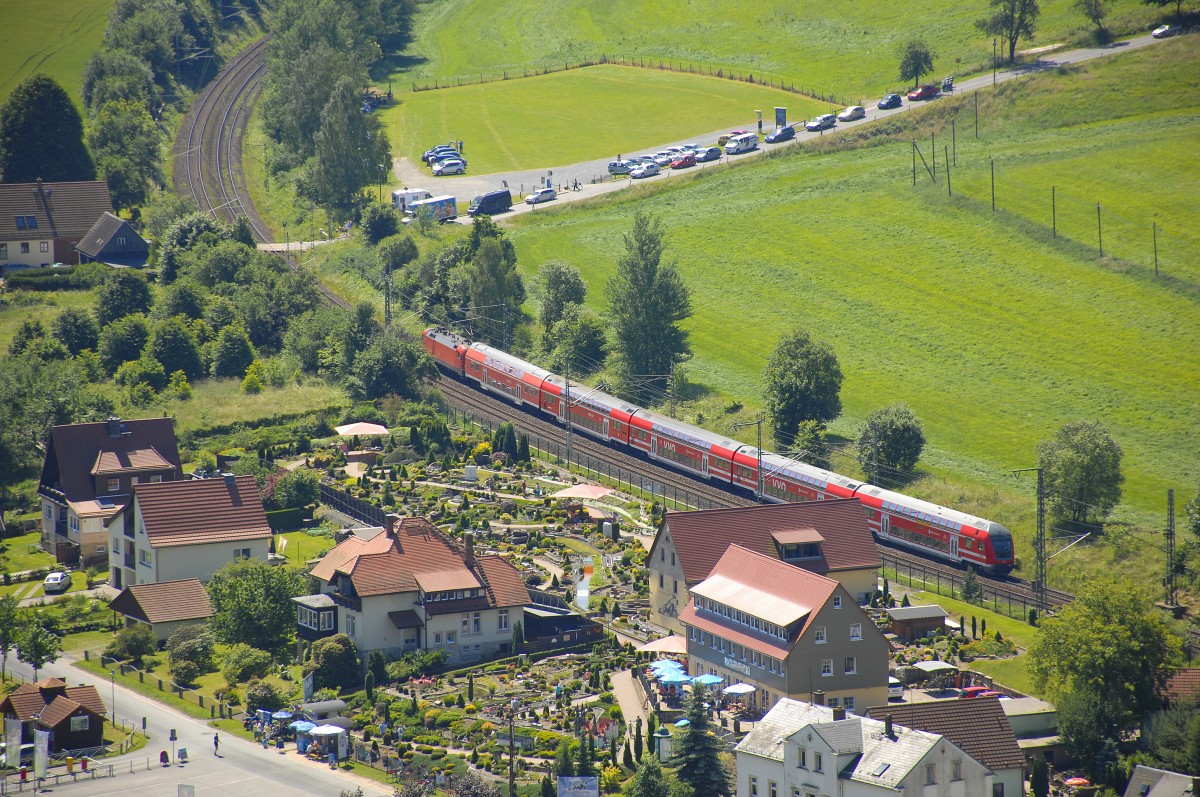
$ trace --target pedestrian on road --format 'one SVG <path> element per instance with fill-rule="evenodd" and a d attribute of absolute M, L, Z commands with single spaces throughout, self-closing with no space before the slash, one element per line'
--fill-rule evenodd
<path fill-rule="evenodd" d="M 219 734 L 214 734 L 213 740 L 214 746 L 214 754 L 215 756 L 219 755 Z"/>

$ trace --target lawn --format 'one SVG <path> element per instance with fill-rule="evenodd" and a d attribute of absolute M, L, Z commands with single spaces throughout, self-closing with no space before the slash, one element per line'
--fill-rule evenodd
<path fill-rule="evenodd" d="M 11 92 L 23 79 L 37 72 L 46 73 L 60 83 L 75 101 L 79 103 L 82 72 L 87 62 L 100 46 L 110 9 L 114 6 L 114 0 L 42 0 L 36 3 L 25 0 L 0 0 L 0 18 L 3 22 L 6 45 L 0 49 L 0 103 L 6 100 Z"/>
<path fill-rule="evenodd" d="M 818 148 L 795 148 L 718 171 L 512 219 L 511 232 L 527 279 L 538 262 L 565 257 L 582 270 L 598 310 L 634 211 L 658 213 L 668 233 L 668 258 L 675 258 L 691 291 L 695 315 L 688 323 L 695 357 L 685 367 L 695 395 L 710 391 L 702 424 L 724 432 L 759 408 L 766 357 L 781 333 L 799 325 L 832 344 L 843 366 L 843 415 L 830 429 L 851 438 L 868 412 L 894 401 L 906 401 L 923 421 L 928 442 L 922 466 L 938 477 L 905 488 L 983 514 L 1017 501 L 1026 510 L 993 518 L 1014 526 L 1023 547 L 1032 533 L 1032 485 L 1015 481 L 1009 470 L 1035 464 L 1035 444 L 1066 422 L 1081 418 L 1103 421 L 1124 449 L 1125 503 L 1117 517 L 1159 528 L 1165 488 L 1192 489 L 1200 475 L 1200 459 L 1182 431 L 1198 427 L 1194 377 L 1200 367 L 1200 313 L 1195 266 L 1200 257 L 1186 209 L 1194 201 L 1195 147 L 1171 146 L 1145 129 L 1165 129 L 1173 143 L 1200 137 L 1200 103 L 1196 91 L 1200 43 L 1188 36 L 1161 47 L 1039 77 L 1036 95 L 1016 83 L 981 97 L 982 140 L 968 138 L 968 110 L 949 102 L 860 134 L 872 137 L 840 147 L 827 135 Z M 1093 245 L 1052 240 L 1046 216 L 1007 197 L 997 215 L 969 179 L 963 179 L 972 196 L 947 199 L 945 182 L 912 191 L 910 138 L 927 142 L 932 129 L 948 144 L 949 113 L 958 109 L 957 158 L 981 171 L 993 152 L 1002 154 L 1003 171 L 1031 184 L 1050 179 L 1070 197 L 1099 197 L 1132 219 L 1154 205 L 1178 255 L 1170 278 L 1155 280 L 1146 264 L 1099 257 Z M 1106 250 L 1139 243 L 1106 237 Z M 850 458 L 835 457 L 835 468 L 856 470 Z M 1102 168 L 1123 160 L 1129 164 L 1111 174 Z M 1144 241 L 1150 236 L 1150 217 L 1142 216 Z M 1161 177 L 1155 160 L 1168 158 Z M 743 402 L 741 414 L 723 408 Z"/>
<path fill-rule="evenodd" d="M 32 322 L 39 321 L 48 332 L 53 319 L 66 309 L 91 309 L 95 303 L 96 291 L 66 291 L 38 292 L 21 290 L 5 295 L 0 303 L 0 356 L 7 356 L 13 338 L 23 323 L 27 320 Z"/>
<path fill-rule="evenodd" d="M 381 112 L 394 148 L 417 163 L 422 152 L 435 143 L 461 139 L 473 174 L 551 167 L 655 146 L 725 127 L 750 124 L 759 108 L 770 121 L 776 106 L 788 107 L 791 118 L 808 118 L 827 109 L 827 105 L 776 89 L 697 75 L 607 65 L 501 82 L 400 95 L 399 103 Z"/>
<path fill-rule="evenodd" d="M 240 379 L 207 379 L 194 384 L 194 396 L 188 401 L 169 401 L 161 407 L 153 406 L 150 411 L 166 411 L 175 417 L 177 431 L 195 430 L 277 416 L 311 412 L 333 406 L 340 406 L 346 403 L 345 393 L 340 388 L 318 380 L 307 381 L 302 384 L 292 383 L 280 388 L 268 387 L 258 394 L 246 394 L 241 391 Z"/>
<path fill-rule="evenodd" d="M 54 565 L 55 558 L 40 548 L 40 531 L 35 530 L 24 535 L 9 537 L 3 539 L 5 568 L 8 572 L 20 572 Z"/>
<path fill-rule="evenodd" d="M 937 76 L 991 68 L 992 42 L 975 28 L 974 22 L 984 14 L 986 3 L 920 3 L 913 0 L 871 4 L 842 0 L 800 4 L 781 0 L 736 5 L 718 0 L 628 0 L 618 3 L 593 0 L 519 0 L 502 4 L 479 0 L 450 0 L 422 6 L 415 40 L 407 52 L 415 66 L 393 76 L 400 87 L 434 78 L 478 79 L 480 75 L 520 74 L 522 69 L 564 64 L 606 55 L 688 63 L 787 80 L 826 96 L 832 93 L 853 97 L 877 95 L 897 87 L 897 50 L 916 35 L 930 43 L 936 55 L 934 70 Z M 1091 27 L 1072 7 L 1072 0 L 1043 0 L 1036 41 L 1018 44 L 1020 49 L 1086 39 Z M 1114 0 L 1107 24 L 1116 33 L 1147 31 L 1163 14 L 1134 0 Z"/>

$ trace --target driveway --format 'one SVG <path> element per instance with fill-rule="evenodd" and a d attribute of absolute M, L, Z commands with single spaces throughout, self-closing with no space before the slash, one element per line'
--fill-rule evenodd
<path fill-rule="evenodd" d="M 695 144 L 714 145 L 719 136 L 733 129 L 755 130 L 757 122 L 749 121 L 741 124 L 653 147 L 643 152 L 609 154 L 597 159 L 539 169 L 498 173 L 435 178 L 423 164 L 399 157 L 394 160 L 394 177 L 407 187 L 426 189 L 435 195 L 452 194 L 458 199 L 460 215 L 457 223 L 470 224 L 472 219 L 466 215 L 467 206 L 475 195 L 508 187 L 514 198 L 513 210 L 496 218 L 501 220 L 549 206 L 577 201 L 622 189 L 634 183 L 670 180 L 673 175 L 700 171 L 725 163 L 757 157 L 764 153 L 808 141 L 824 134 L 798 131 L 796 139 L 777 145 L 763 144 L 756 150 L 681 170 L 664 169 L 660 175 L 635 181 L 627 177 L 613 179 L 608 176 L 606 165 L 618 155 L 648 154 L 668 147 Z M 1137 50 L 1160 41 L 1146 35 L 1105 46 L 1072 50 L 1056 54 L 1048 53 L 1029 63 L 997 70 L 994 80 L 999 83 L 1070 64 Z M 839 124 L 836 129 L 846 129 L 873 122 L 937 100 L 919 102 L 911 105 L 906 98 L 902 107 L 887 111 L 868 106 L 866 119 Z M 542 205 L 526 205 L 522 198 L 536 187 L 544 185 L 548 177 L 559 192 L 558 200 Z M 989 73 L 955 83 L 955 94 L 987 87 L 993 85 L 993 75 Z M 566 190 L 579 181 L 580 191 Z"/>

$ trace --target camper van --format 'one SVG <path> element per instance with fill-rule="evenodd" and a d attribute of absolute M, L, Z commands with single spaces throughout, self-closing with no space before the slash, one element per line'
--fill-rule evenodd
<path fill-rule="evenodd" d="M 457 217 L 457 206 L 455 197 L 449 195 L 420 200 L 409 203 L 408 208 L 405 212 L 404 223 L 410 223 L 417 218 L 418 214 L 429 213 L 433 220 L 442 223 L 450 223 Z"/>
<path fill-rule="evenodd" d="M 730 138 L 725 145 L 724 150 L 727 155 L 737 154 L 751 151 L 757 149 L 758 145 L 758 137 L 756 133 L 750 132 L 735 136 Z"/>
<path fill-rule="evenodd" d="M 402 213 L 408 209 L 413 202 L 428 200 L 434 196 L 428 191 L 423 189 L 411 189 L 406 187 L 400 190 L 396 190 L 392 192 L 392 205 Z"/>

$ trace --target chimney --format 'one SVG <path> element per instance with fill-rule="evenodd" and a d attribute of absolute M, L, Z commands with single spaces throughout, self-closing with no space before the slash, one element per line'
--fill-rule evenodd
<path fill-rule="evenodd" d="M 812 694 L 812 702 L 814 705 L 823 706 L 825 705 L 825 694 L 823 690 L 815 690 Z"/>
<path fill-rule="evenodd" d="M 464 533 L 464 562 L 469 569 L 474 569 L 476 562 L 474 552 L 473 537 L 473 533 L 468 531 Z"/>
<path fill-rule="evenodd" d="M 397 513 L 390 513 L 385 516 L 385 533 L 388 538 L 394 539 L 396 536 L 396 525 L 400 517 Z"/>
<path fill-rule="evenodd" d="M 885 724 L 885 735 L 889 738 L 894 738 L 893 722 L 893 718 L 890 714 L 885 716 L 884 720 Z"/>
<path fill-rule="evenodd" d="M 116 417 L 110 417 L 107 421 L 107 434 L 109 438 L 120 438 L 122 423 L 120 418 Z"/>
<path fill-rule="evenodd" d="M 833 713 L 833 721 L 840 721 L 846 719 L 846 712 L 845 708 L 841 706 L 837 706 L 832 709 Z"/>
<path fill-rule="evenodd" d="M 236 485 L 236 476 L 231 472 L 226 472 L 221 474 L 227 488 L 234 489 Z"/>

